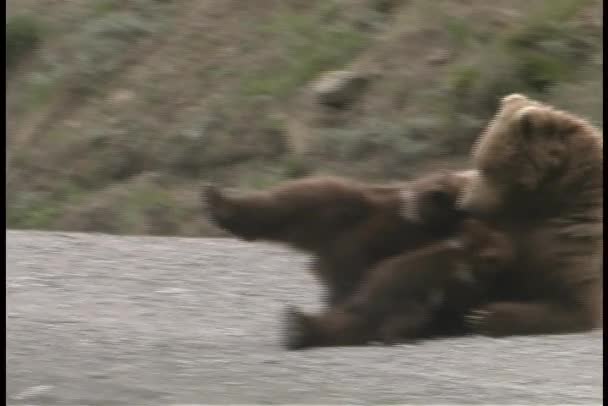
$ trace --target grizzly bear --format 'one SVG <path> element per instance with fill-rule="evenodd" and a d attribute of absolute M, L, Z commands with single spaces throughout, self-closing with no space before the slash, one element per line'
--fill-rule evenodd
<path fill-rule="evenodd" d="M 483 302 L 488 287 L 499 272 L 509 266 L 515 255 L 511 241 L 503 233 L 493 230 L 479 220 L 464 220 L 458 236 L 443 240 L 382 262 L 365 278 L 359 290 L 343 303 L 332 308 L 320 315 L 309 315 L 292 308 L 287 311 L 287 325 L 285 346 L 291 350 L 320 346 L 362 345 L 374 340 L 379 340 L 388 344 L 406 340 L 413 340 L 435 333 L 434 328 L 439 309 L 447 308 L 463 316 L 468 309 Z"/>
<path fill-rule="evenodd" d="M 245 240 L 262 240 L 284 243 L 313 255 L 313 272 L 328 291 L 326 301 L 330 306 L 339 303 L 353 293 L 369 269 L 379 261 L 452 235 L 462 218 L 456 207 L 456 199 L 471 175 L 467 172 L 438 172 L 407 183 L 390 185 L 373 185 L 335 177 L 311 177 L 283 183 L 269 190 L 236 195 L 229 194 L 214 186 L 208 186 L 203 193 L 211 219 L 220 227 Z"/>
<path fill-rule="evenodd" d="M 491 221 L 494 226 L 507 233 L 516 244 L 517 258 L 509 269 L 500 275 L 491 293 L 491 301 L 471 312 L 466 319 L 476 333 L 494 336 L 583 332 L 601 326 L 602 304 L 603 200 L 603 141 L 601 132 L 579 117 L 518 94 L 504 97 L 497 113 L 480 137 L 473 150 L 473 161 L 478 173 L 471 177 L 459 201 L 460 207 L 471 215 Z"/>

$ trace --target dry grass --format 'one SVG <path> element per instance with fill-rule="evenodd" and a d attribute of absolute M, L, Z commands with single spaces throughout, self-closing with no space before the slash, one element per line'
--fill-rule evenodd
<path fill-rule="evenodd" d="M 529 2 L 521 0 L 500 3 L 472 0 L 466 2 L 413 0 L 408 1 L 330 0 L 293 1 L 265 0 L 265 7 L 240 0 L 177 1 L 143 0 L 78 0 L 67 2 L 9 0 L 7 25 L 16 16 L 37 16 L 36 23 L 25 26 L 27 42 L 7 84 L 7 111 L 9 170 L 7 205 L 10 228 L 64 229 L 126 233 L 196 235 L 216 233 L 204 220 L 198 197 L 200 182 L 212 180 L 233 186 L 264 187 L 284 180 L 317 172 L 340 174 L 376 180 L 409 177 L 449 158 L 450 167 L 463 162 L 472 141 L 502 94 L 520 90 L 587 116 L 602 126 L 602 2 L 595 0 L 547 0 L 535 3 L 539 9 L 530 9 Z M 321 110 L 309 97 L 308 85 L 322 70 L 349 67 L 380 73 L 357 104 L 340 113 Z"/>

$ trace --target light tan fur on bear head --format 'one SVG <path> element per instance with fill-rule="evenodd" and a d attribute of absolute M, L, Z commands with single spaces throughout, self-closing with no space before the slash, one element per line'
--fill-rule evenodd
<path fill-rule="evenodd" d="M 479 172 L 461 197 L 460 205 L 465 209 L 481 213 L 491 213 L 510 205 L 520 204 L 523 198 L 525 204 L 534 204 L 538 198 L 545 204 L 553 199 L 564 201 L 563 194 L 569 194 L 569 201 L 574 202 L 576 194 L 582 191 L 586 194 L 593 192 L 602 194 L 603 188 L 602 172 L 603 158 L 603 142 L 601 132 L 580 118 L 519 94 L 514 94 L 504 97 L 497 113 L 474 146 L 473 153 L 473 164 Z"/>
<path fill-rule="evenodd" d="M 513 309 L 509 310 L 495 303 L 497 307 L 508 313 L 509 322 L 487 319 L 483 328 L 489 334 L 535 334 L 584 331 L 601 325 L 601 310 L 602 270 L 600 265 L 603 249 L 603 146 L 602 133 L 583 119 L 521 95 L 511 95 L 504 98 L 496 115 L 482 134 L 473 151 L 473 160 L 478 173 L 460 198 L 459 206 L 469 212 L 489 219 L 514 242 L 517 254 L 516 263 L 505 272 L 497 289 L 500 293 L 498 297 L 518 298 L 523 309 L 531 307 L 536 311 L 521 313 Z"/>

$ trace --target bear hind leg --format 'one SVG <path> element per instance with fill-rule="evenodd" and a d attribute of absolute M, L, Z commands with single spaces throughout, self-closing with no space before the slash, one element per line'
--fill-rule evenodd
<path fill-rule="evenodd" d="M 466 322 L 473 332 L 484 335 L 497 337 L 515 335 L 556 334 L 584 332 L 593 329 L 596 324 L 592 313 L 582 306 L 566 306 L 558 303 L 546 302 L 537 302 L 533 303 L 523 302 L 494 302 L 474 310 L 466 316 Z"/>
<path fill-rule="evenodd" d="M 411 343 L 415 342 L 422 337 L 432 320 L 431 313 L 423 309 L 411 309 L 405 314 L 394 315 L 388 318 L 382 325 L 379 330 L 379 338 L 385 345 L 391 345 L 401 343 Z"/>
<path fill-rule="evenodd" d="M 370 330 L 366 325 L 364 318 L 358 315 L 338 309 L 333 309 L 328 312 L 321 315 L 310 315 L 302 312 L 294 307 L 289 307 L 286 312 L 284 336 L 284 346 L 290 350 L 295 350 L 316 347 L 362 345 L 366 344 L 371 339 Z"/>

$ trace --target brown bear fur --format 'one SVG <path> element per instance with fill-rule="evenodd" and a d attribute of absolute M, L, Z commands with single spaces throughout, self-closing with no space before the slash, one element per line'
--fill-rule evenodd
<path fill-rule="evenodd" d="M 263 240 L 284 243 L 312 254 L 314 258 L 313 271 L 328 291 L 327 301 L 331 305 L 339 303 L 353 292 L 369 269 L 380 261 L 400 253 L 446 237 L 453 233 L 462 217 L 455 208 L 456 199 L 470 176 L 468 172 L 438 172 L 407 183 L 392 185 L 372 185 L 334 177 L 313 177 L 283 183 L 269 190 L 238 195 L 230 195 L 213 186 L 208 186 L 204 193 L 210 215 L 214 222 L 234 235 L 247 240 Z"/>
<path fill-rule="evenodd" d="M 509 234 L 515 243 L 518 256 L 513 267 L 501 275 L 489 303 L 472 312 L 467 318 L 475 332 L 493 336 L 580 332 L 601 326 L 602 288 L 603 214 L 603 142 L 601 132 L 582 119 L 521 95 L 511 95 L 504 98 L 498 111 L 474 148 L 473 161 L 478 171 L 461 197 L 460 206 L 472 215 L 491 220 L 495 226 Z"/>
<path fill-rule="evenodd" d="M 479 221 L 468 219 L 463 223 L 461 232 L 454 238 L 441 241 L 382 262 L 367 276 L 356 293 L 343 303 L 318 316 L 305 314 L 293 308 L 289 309 L 287 315 L 286 347 L 291 350 L 319 346 L 363 345 L 374 339 L 389 343 L 420 338 L 434 333 L 439 308 L 448 308 L 457 314 L 464 315 L 468 309 L 483 302 L 486 292 L 496 275 L 512 261 L 515 255 L 511 241 L 504 234 L 491 229 Z"/>

